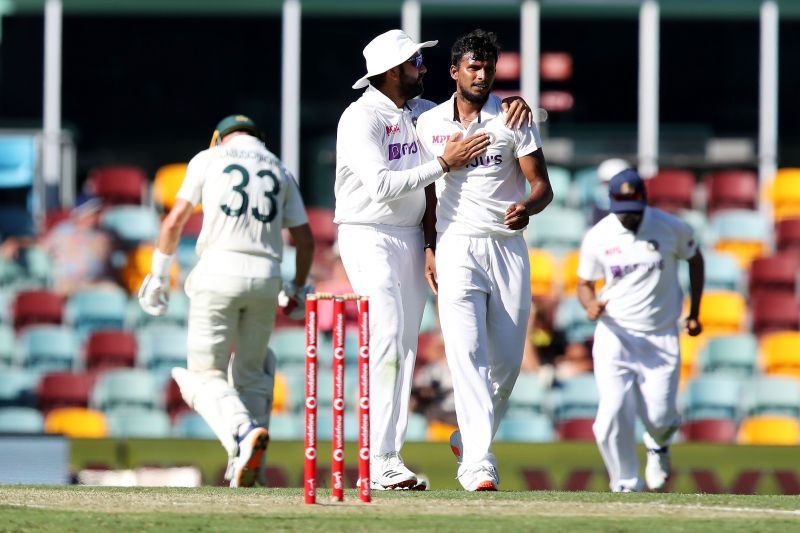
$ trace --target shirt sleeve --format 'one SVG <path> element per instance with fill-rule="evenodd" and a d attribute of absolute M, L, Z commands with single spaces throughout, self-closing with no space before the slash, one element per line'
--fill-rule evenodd
<path fill-rule="evenodd" d="M 604 278 L 604 274 L 602 265 L 597 259 L 591 236 L 589 232 L 584 239 L 581 246 L 577 271 L 577 275 L 581 279 L 589 281 L 593 281 Z"/>
<path fill-rule="evenodd" d="M 176 197 L 188 201 L 196 206 L 201 202 L 202 190 L 206 176 L 206 172 L 210 163 L 211 159 L 208 149 L 196 155 L 189 163 L 187 169 L 184 179 Z"/>
<path fill-rule="evenodd" d="M 530 127 L 526 124 L 518 129 L 512 130 L 514 132 L 515 144 L 515 155 L 517 159 L 530 154 L 542 147 L 542 144 L 539 132 L 537 126 L 533 123 Z"/>
<path fill-rule="evenodd" d="M 679 219 L 675 218 L 673 222 L 677 239 L 677 257 L 680 259 L 689 259 L 696 254 L 698 247 L 693 230 L 687 223 Z"/>
<path fill-rule="evenodd" d="M 286 182 L 287 192 L 285 198 L 283 221 L 282 226 L 286 228 L 290 228 L 306 224 L 308 221 L 307 215 L 298 184 L 293 175 L 284 169 L 284 173 L 287 177 Z"/>
<path fill-rule="evenodd" d="M 372 200 L 378 203 L 383 203 L 400 198 L 429 184 L 442 175 L 442 170 L 438 161 L 432 161 L 407 170 L 392 171 L 388 168 L 387 157 L 380 142 L 383 134 L 381 124 L 366 110 L 355 110 L 343 116 L 340 133 L 347 136 L 346 149 L 346 162 L 352 172 L 361 182 Z"/>
<path fill-rule="evenodd" d="M 429 162 L 436 159 L 431 147 L 427 141 L 429 139 L 429 135 L 427 135 L 427 125 L 428 121 L 423 114 L 418 121 L 417 126 L 417 134 L 418 144 L 420 151 L 420 158 L 422 162 Z"/>

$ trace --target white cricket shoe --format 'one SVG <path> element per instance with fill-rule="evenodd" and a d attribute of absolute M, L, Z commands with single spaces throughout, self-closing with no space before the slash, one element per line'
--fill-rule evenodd
<path fill-rule="evenodd" d="M 237 438 L 238 442 L 238 449 L 237 454 L 233 459 L 231 467 L 230 487 L 236 488 L 241 487 L 250 487 L 254 486 L 257 479 L 262 456 L 266 449 L 269 442 L 269 434 L 266 428 L 251 425 L 248 431 L 241 437 Z"/>
<path fill-rule="evenodd" d="M 648 489 L 652 491 L 659 491 L 663 490 L 671 474 L 671 467 L 670 452 L 668 446 L 657 449 L 648 449 L 647 454 L 647 460 L 645 470 L 645 478 Z"/>
<path fill-rule="evenodd" d="M 389 452 L 389 453 L 373 457 L 374 464 L 373 471 L 377 473 L 371 480 L 371 488 L 375 490 L 408 490 L 418 486 L 418 481 L 417 476 L 405 466 L 398 452 Z"/>
<path fill-rule="evenodd" d="M 629 493 L 642 492 L 644 488 L 644 482 L 640 479 L 636 479 L 633 485 L 625 484 L 621 483 L 614 487 L 612 487 L 612 492 L 619 493 Z"/>
<path fill-rule="evenodd" d="M 460 431 L 456 429 L 451 435 L 449 440 L 450 444 L 451 450 L 456 457 L 460 464 L 463 453 L 463 447 L 461 435 Z"/>
<path fill-rule="evenodd" d="M 499 477 L 495 466 L 483 463 L 470 467 L 460 466 L 457 478 L 465 490 L 470 491 L 496 491 L 499 484 Z"/>

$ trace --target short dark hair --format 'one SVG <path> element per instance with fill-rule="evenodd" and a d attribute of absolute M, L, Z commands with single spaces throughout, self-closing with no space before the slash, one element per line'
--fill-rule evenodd
<path fill-rule="evenodd" d="M 498 60 L 501 47 L 497 41 L 497 37 L 495 33 L 485 31 L 481 29 L 476 29 L 471 32 L 458 38 L 453 45 L 451 49 L 451 65 L 458 66 L 462 58 L 466 54 L 471 54 L 477 60 L 483 61 L 490 59 Z"/>

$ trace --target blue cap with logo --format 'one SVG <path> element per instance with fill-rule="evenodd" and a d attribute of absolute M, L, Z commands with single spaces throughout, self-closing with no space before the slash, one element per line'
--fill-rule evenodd
<path fill-rule="evenodd" d="M 647 205 L 645 185 L 643 180 L 635 170 L 631 169 L 625 169 L 612 177 L 609 183 L 610 211 L 614 213 L 639 212 L 643 211 Z"/>

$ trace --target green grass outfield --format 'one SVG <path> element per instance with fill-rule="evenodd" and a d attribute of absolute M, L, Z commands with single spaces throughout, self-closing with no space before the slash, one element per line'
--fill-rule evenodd
<path fill-rule="evenodd" d="M 0 490 L 0 531 L 163 531 L 167 532 L 202 531 L 405 531 L 581 531 L 800 531 L 800 500 L 793 496 L 757 496 L 666 494 L 620 494 L 581 492 L 519 492 L 473 493 L 451 490 L 434 490 L 427 492 L 375 492 L 373 504 L 358 502 L 356 492 L 348 489 L 345 503 L 328 503 L 329 492 L 321 490 L 318 495 L 319 505 L 303 505 L 300 489 L 154 488 L 126 488 L 2 486 Z"/>

